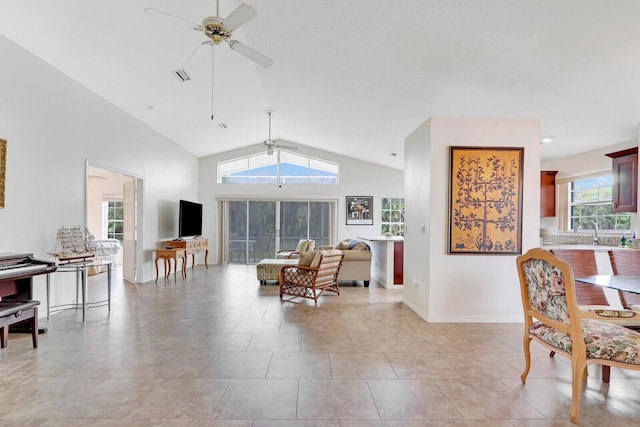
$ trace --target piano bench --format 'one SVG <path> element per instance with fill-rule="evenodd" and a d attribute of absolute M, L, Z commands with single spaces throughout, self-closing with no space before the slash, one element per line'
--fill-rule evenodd
<path fill-rule="evenodd" d="M 4 348 L 7 346 L 8 338 L 9 326 L 16 323 L 28 321 L 29 326 L 32 336 L 33 347 L 37 349 L 38 325 L 38 309 L 39 301 L 18 301 L 6 300 L 0 302 L 0 348 Z"/>

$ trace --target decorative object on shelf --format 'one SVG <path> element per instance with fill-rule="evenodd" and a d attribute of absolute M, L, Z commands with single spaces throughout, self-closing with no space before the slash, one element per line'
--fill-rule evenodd
<path fill-rule="evenodd" d="M 373 197 L 369 196 L 346 196 L 346 225 L 373 225 Z"/>
<path fill-rule="evenodd" d="M 95 237 L 90 233 L 88 229 L 78 226 L 64 227 L 57 229 L 56 243 L 52 249 L 47 253 L 56 257 L 60 263 L 76 262 L 90 260 L 95 256 L 96 247 L 94 243 Z"/>
<path fill-rule="evenodd" d="M 5 208 L 5 199 L 6 177 L 6 161 L 7 141 L 3 139 L 0 139 L 0 208 Z"/>
<path fill-rule="evenodd" d="M 451 147 L 450 148 L 450 201 L 448 254 L 522 254 L 522 201 L 524 148 L 520 147 L 511 148 L 505 147 Z"/>

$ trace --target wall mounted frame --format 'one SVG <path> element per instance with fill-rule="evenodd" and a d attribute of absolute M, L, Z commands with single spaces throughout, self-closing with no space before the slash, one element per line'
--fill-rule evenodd
<path fill-rule="evenodd" d="M 501 255 L 522 253 L 522 222 L 524 147 L 457 147 L 451 146 L 450 151 L 450 193 L 449 216 L 449 235 L 448 254 L 492 254 Z"/>
<path fill-rule="evenodd" d="M 373 196 L 346 196 L 346 225 L 373 225 Z"/>

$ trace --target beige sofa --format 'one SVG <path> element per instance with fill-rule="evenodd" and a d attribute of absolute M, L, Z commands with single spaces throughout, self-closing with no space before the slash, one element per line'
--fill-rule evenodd
<path fill-rule="evenodd" d="M 333 246 L 320 246 L 319 250 L 334 249 L 340 249 L 344 254 L 343 263 L 340 269 L 338 277 L 338 281 L 363 281 L 365 287 L 368 287 L 371 279 L 371 251 L 368 245 L 363 241 L 356 239 L 346 239 Z"/>

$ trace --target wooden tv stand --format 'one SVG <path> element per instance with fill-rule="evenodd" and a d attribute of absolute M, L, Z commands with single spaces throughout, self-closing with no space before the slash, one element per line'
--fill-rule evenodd
<path fill-rule="evenodd" d="M 206 238 L 199 237 L 197 238 L 182 240 L 173 240 L 168 242 L 168 245 L 172 246 L 176 248 L 182 248 L 186 250 L 187 259 L 190 254 L 192 257 L 192 270 L 195 264 L 195 254 L 197 254 L 204 251 L 205 255 L 204 262 L 205 260 L 205 266 L 208 270 L 207 257 L 208 259 L 208 239 Z"/>

